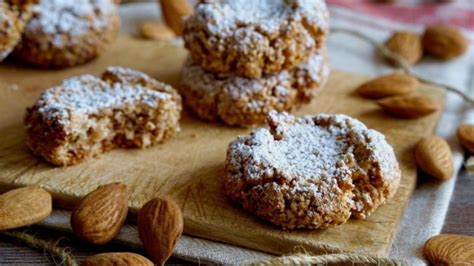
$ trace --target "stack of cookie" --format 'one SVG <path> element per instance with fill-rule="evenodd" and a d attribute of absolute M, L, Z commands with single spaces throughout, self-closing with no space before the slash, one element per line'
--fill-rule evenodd
<path fill-rule="evenodd" d="M 185 44 L 191 55 L 182 73 L 181 93 L 187 106 L 202 119 L 223 122 L 230 125 L 247 126 L 263 123 L 269 110 L 290 111 L 304 103 L 308 103 L 323 85 L 329 73 L 329 67 L 326 60 L 324 43 L 329 29 L 327 8 L 323 0 L 278 0 L 272 1 L 260 0 L 256 1 L 238 0 L 202 1 L 196 6 L 195 13 L 184 22 L 184 36 Z"/>

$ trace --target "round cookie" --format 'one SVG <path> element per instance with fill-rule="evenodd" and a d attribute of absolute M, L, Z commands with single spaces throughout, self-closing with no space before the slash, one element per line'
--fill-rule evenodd
<path fill-rule="evenodd" d="M 0 4 L 0 62 L 4 59 L 13 51 L 14 47 L 18 44 L 21 39 L 21 36 L 25 26 L 25 24 L 31 15 L 30 9 L 31 1 L 27 0 L 11 0 L 7 1 L 1 1 Z"/>
<path fill-rule="evenodd" d="M 184 22 L 184 32 L 183 36 L 186 46 L 189 50 L 194 61 L 208 71 L 222 73 L 230 73 L 251 78 L 257 78 L 265 74 L 274 74 L 286 69 L 291 69 L 306 61 L 318 48 L 322 47 L 329 28 L 328 22 L 329 16 L 325 3 L 321 0 L 255 0 L 250 5 L 248 0 L 215 0 L 211 1 L 203 1 L 196 6 L 194 14 Z"/>
<path fill-rule="evenodd" d="M 230 143 L 225 164 L 224 188 L 228 197 L 250 212 L 285 229 L 305 228 L 310 229 L 323 228 L 344 223 L 351 215 L 357 218 L 365 218 L 395 193 L 398 187 L 401 174 L 393 149 L 379 132 L 369 129 L 356 119 L 343 115 L 334 115 L 322 114 L 297 118 L 287 114 L 271 111 L 268 117 L 269 128 L 260 128 L 255 130 L 248 136 L 240 137 Z"/>
<path fill-rule="evenodd" d="M 217 74 L 205 71 L 202 67 L 189 61 L 183 70 L 181 80 L 180 93 L 183 97 L 185 103 L 199 118 L 210 121 L 221 121 L 229 125 L 248 126 L 261 123 L 265 120 L 268 112 L 272 110 L 283 111 L 289 111 L 311 100 L 318 90 L 322 88 L 329 74 L 329 67 L 324 53 L 322 54 L 313 54 L 308 61 L 291 70 L 286 70 L 274 75 L 266 75 L 258 79 L 251 79 L 233 75 Z"/>
<path fill-rule="evenodd" d="M 16 57 L 28 63 L 42 67 L 62 68 L 81 64 L 89 61 L 99 56 L 114 39 L 119 29 L 119 23 L 118 8 L 113 0 L 79 0 L 75 1 L 65 0 L 39 0 L 39 2 L 32 7 L 33 16 L 26 26 L 21 42 L 14 51 Z"/>

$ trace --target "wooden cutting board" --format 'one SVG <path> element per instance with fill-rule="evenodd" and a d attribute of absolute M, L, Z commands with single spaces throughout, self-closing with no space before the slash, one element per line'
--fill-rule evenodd
<path fill-rule="evenodd" d="M 0 65 L 0 189 L 5 190 L 20 186 L 37 184 L 53 193 L 56 206 L 70 208 L 82 197 L 102 184 L 119 181 L 127 184 L 131 191 L 130 205 L 133 215 L 147 200 L 155 196 L 172 196 L 183 209 L 185 220 L 185 230 L 187 234 L 243 246 L 276 254 L 284 254 L 303 249 L 315 253 L 340 251 L 365 252 L 386 256 L 408 200 L 416 184 L 416 170 L 412 153 L 413 146 L 421 137 L 432 134 L 440 113 L 416 120 L 397 119 L 384 115 L 373 101 L 360 98 L 353 91 L 356 86 L 367 80 L 367 77 L 333 71 L 326 87 L 311 104 L 298 111 L 297 115 L 323 112 L 348 114 L 362 120 L 368 127 L 380 130 L 394 147 L 403 172 L 403 177 L 398 191 L 395 197 L 379 209 L 366 220 L 352 220 L 341 226 L 325 230 L 307 231 L 283 231 L 267 223 L 260 221 L 226 200 L 221 189 L 222 170 L 228 143 L 238 135 L 248 133 L 248 129 L 233 128 L 222 125 L 202 122 L 183 112 L 182 131 L 174 138 L 164 144 L 147 149 L 116 150 L 72 167 L 55 167 L 30 154 L 24 144 L 24 130 L 22 124 L 25 107 L 32 105 L 42 90 L 60 82 L 63 78 L 82 73 L 99 74 L 106 66 L 119 65 L 141 70 L 163 81 L 176 85 L 179 77 L 179 71 L 188 53 L 181 47 L 163 42 L 139 40 L 129 36 L 122 35 L 110 50 L 98 60 L 83 66 L 60 71 L 33 69 L 8 63 Z M 441 103 L 444 99 L 444 92 L 438 88 L 422 85 L 418 92 L 430 95 Z"/>

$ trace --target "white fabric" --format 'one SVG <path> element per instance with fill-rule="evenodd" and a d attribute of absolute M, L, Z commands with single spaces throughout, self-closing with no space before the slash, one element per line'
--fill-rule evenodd
<path fill-rule="evenodd" d="M 441 231 L 455 183 L 457 174 L 451 179 L 444 182 L 436 182 L 421 178 L 406 210 L 398 232 L 392 247 L 390 257 L 397 258 L 402 258 L 415 265 L 425 265 L 421 250 L 422 245 L 429 237 L 437 234 Z M 377 75 L 392 71 L 389 66 L 376 57 L 374 50 L 370 45 L 354 37 L 342 34 L 333 34 L 327 42 L 331 61 L 334 69 L 364 74 Z M 226 264 L 239 264 L 267 258 L 272 255 L 226 244 L 214 242 L 185 235 L 178 243 L 174 256 L 197 262 L 212 262 Z M 472 78 L 474 74 L 474 51 L 472 44 L 468 54 L 456 60 L 445 63 L 425 59 L 415 67 L 416 72 L 428 78 L 449 84 L 461 89 L 474 96 L 474 84 Z M 455 173 L 459 172 L 462 162 L 462 153 L 455 136 L 455 130 L 461 121 L 467 121 L 474 122 L 474 110 L 467 107 L 457 95 L 448 94 L 445 109 L 438 126 L 437 134 L 447 139 L 453 150 Z M 377 19 L 377 24 L 383 26 L 375 28 L 370 26 L 376 19 L 341 8 L 331 8 L 331 22 L 333 26 L 355 29 L 367 34 L 381 42 L 388 37 L 389 31 L 380 29 L 403 29 L 422 30 L 414 25 L 400 24 Z M 137 22 L 149 19 L 159 19 L 159 10 L 155 3 L 124 5 L 121 10 L 123 29 L 128 32 L 135 32 Z M 53 227 L 61 227 L 66 230 L 70 230 L 67 212 L 56 211 L 43 225 Z M 136 227 L 127 225 L 121 233 L 117 240 L 130 245 L 139 246 L 140 242 L 137 236 Z M 356 18 L 363 23 L 355 24 L 351 18 Z"/>
<path fill-rule="evenodd" d="M 421 177 L 407 207 L 391 250 L 391 257 L 405 259 L 414 265 L 421 265 L 425 264 L 422 253 L 422 246 L 429 237 L 440 233 L 442 228 L 458 172 L 461 167 L 463 159 L 463 151 L 459 146 L 455 134 L 456 128 L 462 122 L 474 122 L 474 110 L 463 103 L 459 96 L 448 93 L 444 111 L 439 122 L 436 134 L 448 140 L 453 152 L 455 174 L 452 179 L 442 182 L 427 180 Z M 350 72 L 355 72 L 374 75 L 379 75 L 393 70 L 377 58 L 372 47 L 366 43 L 351 36 L 341 35 L 329 37 L 328 44 L 331 62 L 334 68 Z M 435 81 L 442 82 L 463 90 L 474 98 L 474 50 L 471 45 L 467 55 L 455 60 L 445 63 L 428 59 L 424 59 L 414 67 L 415 71 L 425 77 Z M 333 26 L 348 28 L 354 28 L 382 42 L 387 38 L 390 32 L 357 24 L 356 28 L 351 19 L 355 17 L 362 22 L 373 23 L 374 18 L 341 8 L 331 8 L 332 22 Z M 378 19 L 377 23 L 381 28 L 394 29 L 401 29 L 417 31 L 423 30 L 418 26 L 382 21 Z"/>

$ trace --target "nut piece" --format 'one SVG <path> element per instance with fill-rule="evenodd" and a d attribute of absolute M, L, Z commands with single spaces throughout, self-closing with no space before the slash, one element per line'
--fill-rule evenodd
<path fill-rule="evenodd" d="M 146 22 L 142 22 L 139 26 L 139 28 L 141 35 L 145 38 L 155 40 L 171 39 L 175 38 L 175 34 L 170 28 L 163 24 L 159 22 L 153 21 L 144 21 Z"/>
<path fill-rule="evenodd" d="M 465 167 L 467 171 L 468 175 L 474 175 L 474 156 L 471 156 L 467 158 L 464 164 Z"/>
<path fill-rule="evenodd" d="M 78 237 L 90 243 L 98 245 L 106 243 L 114 238 L 119 232 L 125 221 L 128 211 L 128 195 L 126 185 L 121 183 L 113 183 L 98 187 L 95 191 L 90 193 L 86 196 L 72 213 L 71 218 L 71 225 L 74 232 Z"/>
<path fill-rule="evenodd" d="M 132 266 L 150 266 L 155 265 L 151 261 L 144 257 L 138 254 L 126 252 L 114 252 L 110 253 L 103 253 L 87 257 L 81 264 L 83 266 L 106 266 L 119 265 L 124 266 L 128 265 Z"/>
<path fill-rule="evenodd" d="M 452 156 L 450 148 L 448 144 L 443 138 L 436 136 L 431 136 L 422 139 L 415 147 L 415 156 L 417 164 L 424 172 L 440 180 L 446 180 L 451 178 L 453 173 L 453 165 Z"/>
<path fill-rule="evenodd" d="M 404 59 L 410 64 L 414 64 L 419 61 L 423 54 L 423 50 L 421 41 L 421 37 L 417 33 L 411 32 L 399 31 L 401 32 L 394 32 L 390 38 L 386 41 L 385 46 L 390 50 L 398 55 Z"/>
<path fill-rule="evenodd" d="M 460 144 L 467 150 L 471 153 L 474 153 L 474 124 L 463 124 L 458 127 L 457 134 Z"/>
<path fill-rule="evenodd" d="M 0 195 L 0 230 L 6 230 L 31 225 L 39 222 L 46 218 L 51 214 L 52 208 L 52 197 L 47 191 L 41 188 L 33 186 L 29 186 L 12 190 Z"/>
<path fill-rule="evenodd" d="M 409 75 L 401 73 L 393 73 L 391 74 L 384 75 L 369 81 L 361 85 L 357 88 L 357 92 L 364 97 L 374 99 L 378 99 L 391 96 L 402 95 L 410 93 L 416 90 L 419 84 L 417 79 Z"/>
<path fill-rule="evenodd" d="M 182 233 L 183 229 L 183 218 L 181 210 L 173 200 L 167 199 L 154 198 L 148 202 L 139 210 L 137 223 L 138 225 L 139 236 L 147 252 L 151 257 L 153 262 L 159 265 L 164 265 L 165 261 L 171 256 L 175 248 L 176 244 Z"/>
<path fill-rule="evenodd" d="M 193 9 L 187 0 L 160 0 L 161 9 L 165 19 L 167 25 L 173 30 L 176 35 L 181 36 L 183 31 L 182 20 L 184 16 L 187 16 L 193 13 Z"/>
<path fill-rule="evenodd" d="M 426 116 L 440 109 L 439 103 L 426 96 L 416 95 L 409 95 L 405 96 L 396 96 L 383 99 L 377 101 L 378 105 L 383 108 L 385 112 L 393 116 L 401 118 L 408 118 L 412 119 Z"/>
<path fill-rule="evenodd" d="M 461 235 L 451 234 L 441 234 L 431 238 L 425 242 L 424 249 L 423 248 L 424 254 L 429 261 L 435 265 L 470 265 L 474 264 L 474 237 Z"/>
<path fill-rule="evenodd" d="M 468 41 L 461 31 L 456 28 L 445 25 L 434 25 L 428 27 L 425 31 L 422 40 L 423 46 L 426 53 L 436 58 L 444 60 L 448 60 L 459 56 L 465 53 L 468 47 Z"/>

